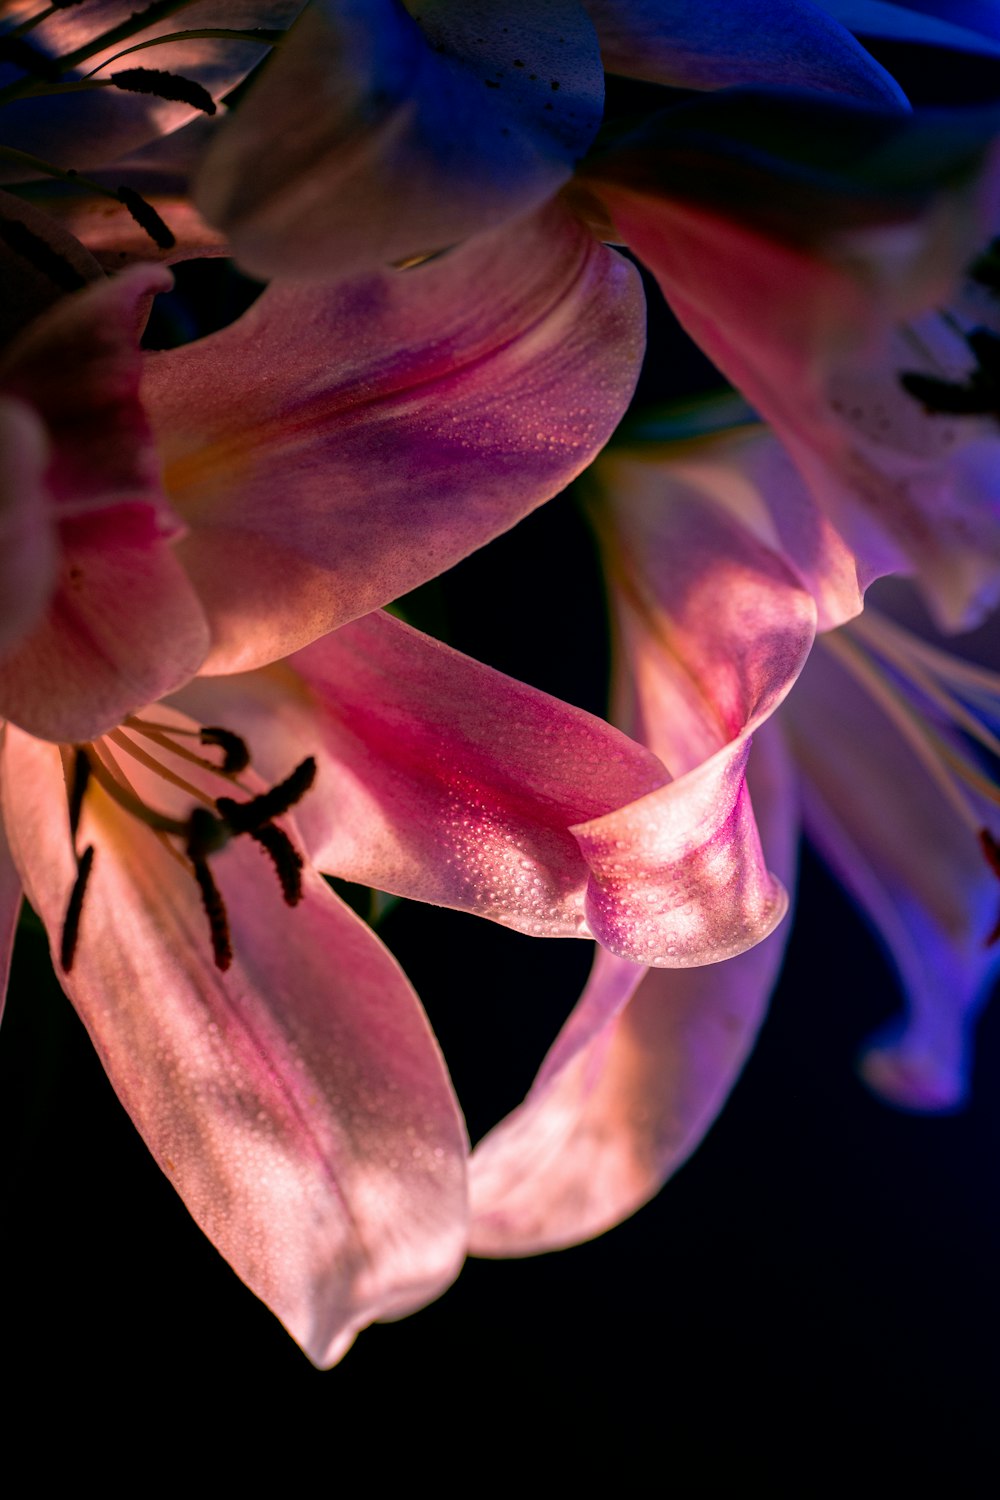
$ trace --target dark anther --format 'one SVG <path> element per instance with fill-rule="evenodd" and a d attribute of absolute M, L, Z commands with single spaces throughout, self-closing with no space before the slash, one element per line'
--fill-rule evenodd
<path fill-rule="evenodd" d="M 49 2 L 55 9 L 67 9 L 79 4 L 84 3 L 84 0 L 49 0 Z"/>
<path fill-rule="evenodd" d="M 195 807 L 189 815 L 187 831 L 186 853 L 193 863 L 202 862 L 226 845 L 232 831 L 230 827 L 208 809 L 203 807 Z"/>
<path fill-rule="evenodd" d="M 76 877 L 67 908 L 62 931 L 60 950 L 60 963 L 64 972 L 69 973 L 73 964 L 78 938 L 81 915 L 86 888 L 92 868 L 94 855 L 94 846 L 88 846 L 78 861 Z"/>
<path fill-rule="evenodd" d="M 244 740 L 238 735 L 224 728 L 215 726 L 204 726 L 200 732 L 200 740 L 203 745 L 220 747 L 223 751 L 223 761 L 221 769 L 226 773 L 239 774 L 250 765 L 250 753 Z"/>
<path fill-rule="evenodd" d="M 0 217 L 0 238 L 10 250 L 27 261 L 62 290 L 68 292 L 80 290 L 87 285 L 87 281 L 73 265 L 19 220 Z"/>
<path fill-rule="evenodd" d="M 249 836 L 262 846 L 271 859 L 279 879 L 285 903 L 289 906 L 296 906 L 302 898 L 302 877 L 303 859 L 286 834 L 272 823 L 251 832 Z"/>
<path fill-rule="evenodd" d="M 246 802 L 238 802 L 228 797 L 216 798 L 216 807 L 231 831 L 236 834 L 253 833 L 283 814 L 300 801 L 313 783 L 316 773 L 316 763 L 314 757 L 308 757 L 284 780 L 266 792 Z"/>
<path fill-rule="evenodd" d="M 206 89 L 196 81 L 165 71 L 139 67 L 121 70 L 111 75 L 111 82 L 117 87 L 127 91 L 147 94 L 171 101 L 185 103 L 209 115 L 216 114 L 216 104 Z"/>
<path fill-rule="evenodd" d="M 74 760 L 71 784 L 69 790 L 69 812 L 70 832 L 74 845 L 81 815 L 83 800 L 90 779 L 91 767 L 90 760 L 84 751 L 76 750 Z"/>
<path fill-rule="evenodd" d="M 233 954 L 227 913 L 222 896 L 215 882 L 208 864 L 204 859 L 192 858 L 193 869 L 209 924 L 215 965 L 221 971 L 225 972 L 231 966 Z"/>
<path fill-rule="evenodd" d="M 904 372 L 899 375 L 900 384 L 906 392 L 920 402 L 929 414 L 974 415 L 1000 415 L 1000 391 L 975 371 L 967 386 L 915 372 Z"/>
<path fill-rule="evenodd" d="M 174 235 L 153 207 L 134 189 L 124 185 L 117 188 L 117 197 L 134 219 L 160 249 L 167 250 L 172 249 L 176 242 Z"/>
<path fill-rule="evenodd" d="M 980 327 L 973 330 L 966 336 L 966 340 L 978 363 L 979 372 L 985 381 L 989 382 L 994 391 L 1000 390 L 1000 336 L 985 328 Z"/>

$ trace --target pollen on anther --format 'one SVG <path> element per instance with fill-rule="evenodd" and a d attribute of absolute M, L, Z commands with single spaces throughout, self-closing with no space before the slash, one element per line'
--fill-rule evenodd
<path fill-rule="evenodd" d="M 223 899 L 206 860 L 193 858 L 192 862 L 194 874 L 201 896 L 203 907 L 209 922 L 214 961 L 217 968 L 224 973 L 231 966 L 233 955 L 228 917 Z"/>
<path fill-rule="evenodd" d="M 78 862 L 76 877 L 67 908 L 63 926 L 60 948 L 60 963 L 64 973 L 69 973 L 72 968 L 77 945 L 84 898 L 94 859 L 94 846 L 86 847 Z"/>
<path fill-rule="evenodd" d="M 218 726 L 204 726 L 200 732 L 200 742 L 207 746 L 215 746 L 223 750 L 223 761 L 221 769 L 228 774 L 239 774 L 249 766 L 251 758 L 249 750 L 244 740 L 234 732 Z"/>
<path fill-rule="evenodd" d="M 253 831 L 249 834 L 268 854 L 273 864 L 281 886 L 284 901 L 289 906 L 296 906 L 302 899 L 302 880 L 303 858 L 286 834 L 273 824 L 266 824 L 261 828 Z"/>
<path fill-rule="evenodd" d="M 316 774 L 316 760 L 310 756 L 301 762 L 285 780 L 277 784 L 268 791 L 245 802 L 224 797 L 216 799 L 216 808 L 234 833 L 252 833 L 279 817 L 300 801 L 312 785 Z"/>

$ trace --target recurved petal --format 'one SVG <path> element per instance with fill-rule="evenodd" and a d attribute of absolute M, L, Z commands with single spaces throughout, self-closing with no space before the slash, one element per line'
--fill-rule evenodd
<path fill-rule="evenodd" d="M 583 899 L 588 870 L 570 826 L 630 802 L 664 781 L 667 774 L 658 759 L 605 722 L 464 656 L 381 611 L 347 625 L 273 667 L 231 678 L 198 679 L 180 697 L 185 711 L 202 720 L 210 709 L 244 734 L 264 778 L 284 774 L 292 744 L 316 756 L 319 768 L 315 787 L 296 809 L 296 820 L 316 864 L 334 874 L 408 897 L 466 910 L 527 932 L 555 936 L 583 935 Z"/>
<path fill-rule="evenodd" d="M 418 1001 L 393 958 L 311 870 L 305 870 L 305 899 L 292 911 L 283 904 L 275 876 L 257 846 L 237 842 L 212 861 L 228 912 L 235 960 L 225 975 L 212 965 L 208 924 L 195 885 L 150 832 L 112 806 L 98 787 L 87 792 L 80 842 L 96 847 L 74 961 L 65 983 L 126 1109 L 195 1218 L 251 1289 L 267 1303 L 318 1365 L 339 1360 L 359 1329 L 375 1318 L 399 1316 L 436 1296 L 457 1272 L 465 1242 L 464 1132 L 443 1064 Z M 64 912 L 76 874 L 65 829 L 65 796 L 57 750 L 10 730 L 4 766 L 4 805 L 15 859 L 58 955 Z"/>
<path fill-rule="evenodd" d="M 706 0 L 694 6 L 685 0 L 583 0 L 598 32 L 607 71 L 682 88 L 713 89 L 741 83 L 785 84 L 867 100 L 905 106 L 905 96 L 888 73 L 838 24 L 807 0 Z"/>
<path fill-rule="evenodd" d="M 208 219 L 224 228 L 242 262 L 255 274 L 328 278 L 370 271 L 413 256 L 438 251 L 537 207 L 566 181 L 599 127 L 603 98 L 602 69 L 594 31 L 577 0 L 507 0 L 501 5 L 465 0 L 431 0 L 408 11 L 398 0 L 315 0 L 277 59 L 221 133 L 200 177 L 199 204 Z"/>
<path fill-rule="evenodd" d="M 590 981 L 522 1105 L 489 1133 L 474 1150 L 470 1163 L 471 1251 L 490 1256 L 526 1254 L 555 1249 L 590 1238 L 624 1219 L 649 1199 L 697 1147 L 732 1087 L 759 1028 L 784 950 L 788 924 L 751 950 L 720 964 L 687 970 L 649 970 L 598 950 Z M 755 741 L 750 774 L 768 858 L 785 881 L 793 879 L 796 832 L 794 775 L 774 727 L 767 727 Z"/>
<path fill-rule="evenodd" d="M 56 560 L 56 532 L 44 479 L 49 456 L 49 447 L 44 428 L 34 412 L 20 402 L 0 398 L 0 604 L 0 658 L 37 624 L 48 602 L 55 576 Z"/>
<path fill-rule="evenodd" d="M 215 645 L 207 670 L 230 673 L 279 658 L 438 573 L 504 530 L 569 482 L 607 440 L 631 395 L 641 356 L 644 313 L 635 269 L 595 242 L 567 212 L 554 205 L 511 229 L 483 235 L 439 262 L 318 290 L 275 282 L 237 323 L 210 338 L 149 359 L 143 391 L 166 459 L 165 484 L 191 528 L 179 551 L 211 618 Z"/>
<path fill-rule="evenodd" d="M 892 1102 L 917 1110 L 948 1110 L 962 1103 L 967 1093 L 973 1023 L 1000 957 L 996 944 L 987 944 L 997 916 L 997 883 L 971 830 L 906 733 L 906 712 L 886 713 L 893 696 L 878 688 L 879 698 L 856 676 L 858 657 L 849 627 L 821 640 L 781 716 L 802 773 L 805 821 L 808 832 L 872 922 L 891 955 L 905 992 L 906 1015 L 872 1043 L 860 1066 L 867 1083 Z"/>
<path fill-rule="evenodd" d="M 988 56 L 1000 56 L 1000 17 L 990 0 L 917 0 L 917 4 L 896 3 L 892 0 L 814 0 L 817 6 L 835 18 L 847 29 L 862 36 L 915 43 Z"/>
<path fill-rule="evenodd" d="M 816 604 L 778 555 L 760 543 L 742 523 L 665 466 L 646 463 L 617 452 L 601 459 L 594 511 L 619 629 L 616 720 L 657 753 L 677 779 L 627 807 L 574 829 L 593 872 L 587 899 L 587 919 L 598 940 L 622 956 L 656 965 L 684 966 L 732 956 L 767 935 L 784 912 L 784 891 L 768 872 L 762 856 L 744 776 L 751 734 L 773 712 L 793 683 L 813 643 Z"/>

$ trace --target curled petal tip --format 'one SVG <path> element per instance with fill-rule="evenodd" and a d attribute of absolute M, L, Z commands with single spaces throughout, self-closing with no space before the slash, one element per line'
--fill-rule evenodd
<path fill-rule="evenodd" d="M 879 1045 L 871 1048 L 860 1057 L 858 1064 L 859 1076 L 872 1092 L 885 1101 L 902 1109 L 915 1112 L 943 1114 L 956 1112 L 964 1107 L 968 1099 L 968 1082 L 963 1073 L 943 1066 L 938 1060 L 925 1053 L 908 1052 L 903 1043 Z"/>

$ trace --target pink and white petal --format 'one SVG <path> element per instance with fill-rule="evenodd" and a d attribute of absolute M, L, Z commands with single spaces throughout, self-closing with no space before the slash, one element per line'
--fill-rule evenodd
<path fill-rule="evenodd" d="M 33 153 L 60 167 L 85 171 L 111 165 L 148 142 L 174 131 L 198 117 L 200 111 L 190 104 L 112 88 L 12 100 L 5 107 L 5 143 Z M 199 29 L 244 30 L 287 26 L 303 8 L 303 0 L 196 0 L 128 38 L 92 51 L 69 75 L 109 77 L 128 69 L 141 67 L 175 74 L 197 83 L 217 102 L 266 57 L 269 47 L 257 41 L 199 37 L 164 42 L 129 53 L 126 49 L 149 41 Z M 55 10 L 29 34 L 32 46 L 51 57 L 68 58 L 129 19 L 128 8 L 116 0 L 88 0 L 86 6 L 63 6 Z M 13 24 L 39 13 L 32 0 L 13 0 L 4 13 Z M 0 75 L 5 84 L 23 76 L 7 66 Z"/>
<path fill-rule="evenodd" d="M 123 505 L 63 522 L 61 529 L 62 563 L 44 618 L 0 661 L 0 715 L 42 738 L 57 741 L 85 741 L 118 725 L 125 716 L 178 687 L 195 673 L 209 646 L 209 631 L 200 603 L 173 550 L 156 535 L 145 507 Z"/>
<path fill-rule="evenodd" d="M 197 202 L 207 218 L 226 230 L 242 263 L 254 274 L 323 278 L 359 274 L 444 248 L 536 209 L 567 180 L 601 124 L 603 77 L 596 36 L 578 0 L 506 0 L 499 6 L 477 0 L 428 0 L 414 19 L 398 0 L 315 0 L 274 63 L 220 134 L 201 174 Z"/>
<path fill-rule="evenodd" d="M 305 899 L 292 912 L 283 905 L 274 875 L 256 847 L 235 844 L 212 863 L 229 909 L 235 959 L 225 976 L 215 968 L 196 886 L 148 831 L 93 788 L 87 793 L 81 837 L 96 848 L 68 989 L 125 1107 L 201 1228 L 319 1366 L 337 1362 L 361 1328 L 375 1318 L 400 1316 L 434 1298 L 454 1277 L 464 1252 L 466 1221 L 464 1132 L 443 1063 L 418 1001 L 391 955 L 310 869 L 305 872 Z M 64 795 L 58 751 L 13 731 L 5 756 L 4 803 L 15 859 L 58 954 L 63 915 L 76 872 L 65 831 Z"/>
<path fill-rule="evenodd" d="M 1000 531 L 995 504 L 973 483 L 962 483 L 948 422 L 935 424 L 901 388 L 880 300 L 850 268 L 699 209 L 609 188 L 604 193 L 621 233 L 652 270 L 685 328 L 773 426 L 834 527 L 857 558 L 861 586 L 888 572 L 917 572 L 942 619 L 954 627 L 988 606 L 1000 563 Z M 921 421 L 927 452 L 908 451 L 898 434 Z"/>
<path fill-rule="evenodd" d="M 585 911 L 593 934 L 620 956 L 660 966 L 686 966 L 730 957 L 768 935 L 785 910 L 785 895 L 764 864 L 744 777 L 750 737 L 783 700 L 807 657 L 815 632 L 816 604 L 780 558 L 757 540 L 737 519 L 661 468 L 615 452 L 603 457 L 597 471 L 603 491 L 593 506 L 615 610 L 620 661 L 615 719 L 658 755 L 677 779 L 639 801 L 573 830 L 593 871 Z"/>
<path fill-rule="evenodd" d="M 589 984 L 543 1065 L 524 1103 L 476 1145 L 470 1162 L 471 1252 L 489 1256 L 530 1254 L 563 1247 L 593 1237 L 622 1220 L 651 1198 L 697 1147 L 730 1092 L 759 1029 L 783 955 L 787 925 L 754 948 L 720 965 L 675 971 L 645 969 L 598 950 Z M 796 832 L 794 774 L 775 727 L 767 726 L 755 743 L 750 773 L 768 859 L 789 884 L 794 876 Z"/>
<path fill-rule="evenodd" d="M 139 397 L 142 362 L 139 341 L 154 295 L 172 286 L 171 273 L 159 266 L 139 265 L 110 280 L 102 278 L 75 294 L 63 297 L 37 319 L 5 350 L 0 365 L 0 390 L 33 406 L 45 423 L 53 449 L 46 480 L 60 519 L 121 505 L 147 508 L 161 535 L 176 534 L 180 526 L 164 498 L 154 440 Z"/>
<path fill-rule="evenodd" d="M 209 338 L 148 360 L 143 391 L 165 458 L 165 484 L 191 529 L 179 550 L 212 621 L 214 648 L 206 671 L 239 671 L 279 658 L 440 572 L 523 517 L 579 473 L 611 434 L 631 395 L 642 353 L 644 314 L 639 280 L 631 265 L 596 243 L 570 215 L 556 205 L 510 230 L 483 235 L 439 262 L 317 291 L 275 282 L 237 323 Z"/>
<path fill-rule="evenodd" d="M 917 1110 L 948 1110 L 962 1103 L 967 1093 L 973 1022 L 1000 959 L 996 946 L 986 946 L 997 912 L 997 884 L 970 829 L 892 720 L 846 666 L 851 649 L 850 626 L 835 636 L 821 639 L 781 718 L 802 773 L 805 826 L 826 859 L 872 921 L 891 955 L 905 992 L 907 1015 L 874 1042 L 860 1065 L 868 1085 L 893 1102 Z"/>
<path fill-rule="evenodd" d="M 49 601 L 56 573 L 56 529 L 44 480 L 50 452 L 44 428 L 33 410 L 21 403 L 0 397 L 0 604 L 0 658 L 37 625 Z"/>
<path fill-rule="evenodd" d="M 584 935 L 582 905 L 588 870 L 571 826 L 638 798 L 667 778 L 657 757 L 599 719 L 462 655 L 380 611 L 352 623 L 274 666 L 232 678 L 198 679 L 179 696 L 178 705 L 202 723 L 211 712 L 246 737 L 257 771 L 267 779 L 286 775 L 290 753 L 315 755 L 319 766 L 315 787 L 294 812 L 314 863 L 339 876 L 412 898 L 465 910 L 529 933 L 557 936 Z"/>
<path fill-rule="evenodd" d="M 745 83 L 779 84 L 830 92 L 864 100 L 906 106 L 905 97 L 896 82 L 840 25 L 807 0 L 705 0 L 694 6 L 683 0 L 583 0 L 598 32 L 605 68 L 610 72 L 681 88 L 714 89 Z"/>

